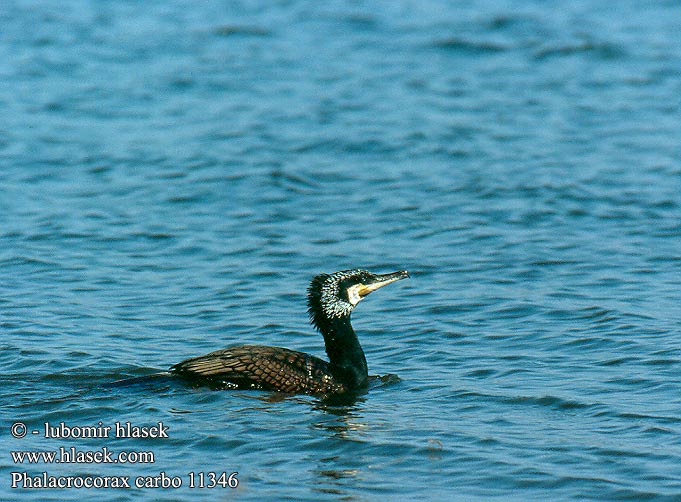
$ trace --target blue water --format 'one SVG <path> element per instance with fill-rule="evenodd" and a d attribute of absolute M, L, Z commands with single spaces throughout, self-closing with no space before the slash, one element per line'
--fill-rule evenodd
<path fill-rule="evenodd" d="M 484 1 L 440 2 L 189 2 L 8 1 L 0 13 L 0 494 L 4 500 L 181 500 L 515 500 L 677 500 L 681 499 L 681 6 L 676 1 L 631 2 Z M 372 374 L 397 374 L 401 380 L 378 385 L 351 405 L 332 405 L 311 397 L 193 389 L 176 382 L 111 389 L 108 382 L 152 373 L 186 358 L 238 343 L 278 345 L 324 355 L 322 339 L 307 323 L 304 291 L 313 274 L 357 267 L 383 272 L 408 268 L 413 278 L 382 289 L 358 306 L 353 318 Z M 12 490 L 10 472 L 62 476 L 183 476 L 182 488 Z M 137 426 L 167 425 L 169 439 L 46 439 L 39 434 L 13 439 L 9 426 L 19 421 L 38 431 L 45 422 L 75 426 L 131 422 Z M 153 451 L 154 464 L 17 464 L 8 452 L 60 448 Z M 238 472 L 238 488 L 189 489 L 188 472 Z"/>

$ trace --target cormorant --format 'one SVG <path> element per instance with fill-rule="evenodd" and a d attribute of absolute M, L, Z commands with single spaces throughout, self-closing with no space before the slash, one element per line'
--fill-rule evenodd
<path fill-rule="evenodd" d="M 256 389 L 320 395 L 336 395 L 356 392 L 368 387 L 368 372 L 365 356 L 350 321 L 350 315 L 356 305 L 368 294 L 392 282 L 409 277 L 407 270 L 386 274 L 374 274 L 365 270 L 353 269 L 314 276 L 308 289 L 308 311 L 311 322 L 324 337 L 329 362 L 308 354 L 278 347 L 251 345 L 236 346 L 186 360 L 171 367 L 171 372 L 193 383 L 227 389 Z"/>

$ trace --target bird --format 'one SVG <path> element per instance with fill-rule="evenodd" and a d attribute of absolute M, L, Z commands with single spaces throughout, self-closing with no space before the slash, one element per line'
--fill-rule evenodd
<path fill-rule="evenodd" d="M 294 394 L 304 394 L 330 396 L 356 394 L 367 388 L 369 379 L 365 355 L 350 321 L 351 314 L 360 301 L 372 292 L 388 284 L 409 277 L 409 273 L 405 270 L 384 274 L 377 274 L 361 269 L 350 269 L 327 274 L 316 275 L 312 280 L 307 291 L 308 312 L 311 324 L 320 332 L 324 339 L 328 361 L 309 354 L 280 347 L 257 345 L 241 345 L 219 350 L 185 360 L 170 367 L 170 373 L 196 385 L 203 385 L 218 389 L 254 389 Z"/>

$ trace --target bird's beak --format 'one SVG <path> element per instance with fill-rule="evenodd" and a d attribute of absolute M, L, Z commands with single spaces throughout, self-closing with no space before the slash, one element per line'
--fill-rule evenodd
<path fill-rule="evenodd" d="M 370 293 L 386 285 L 401 279 L 408 278 L 410 274 L 405 270 L 392 273 L 376 275 L 375 280 L 368 284 L 364 284 L 360 285 L 357 291 L 358 295 L 362 298 L 366 296 Z"/>

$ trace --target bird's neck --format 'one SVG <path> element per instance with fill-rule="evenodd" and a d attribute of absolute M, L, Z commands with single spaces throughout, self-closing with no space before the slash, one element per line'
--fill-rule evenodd
<path fill-rule="evenodd" d="M 368 371 L 365 356 L 358 339 L 352 327 L 349 316 L 326 322 L 322 332 L 325 341 L 326 351 L 331 364 L 338 376 L 354 388 L 359 388 L 365 386 L 368 380 Z"/>

